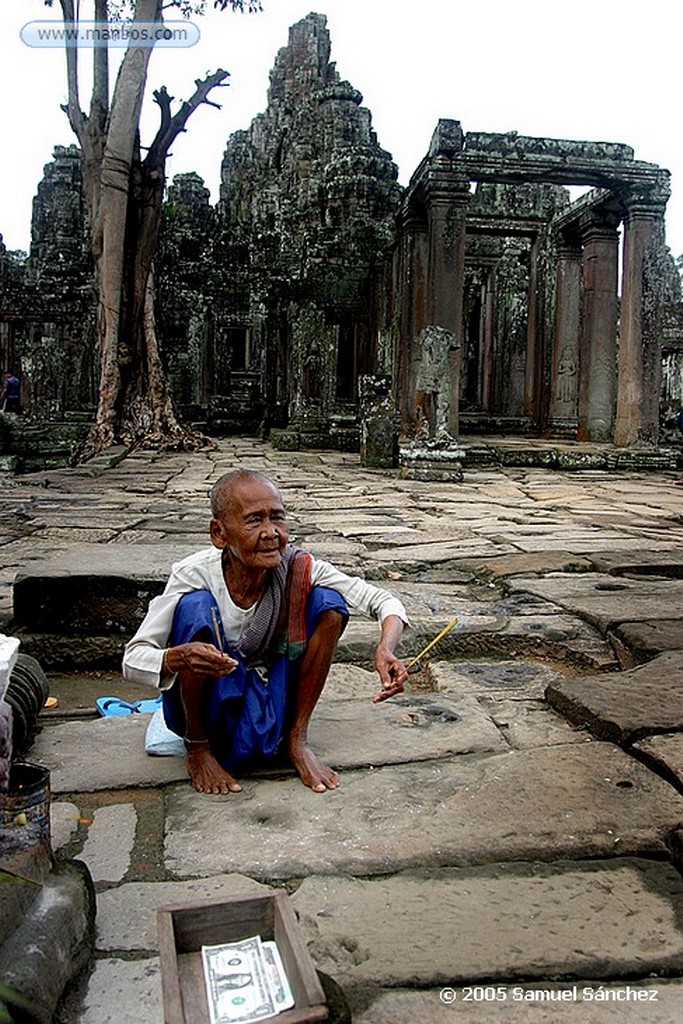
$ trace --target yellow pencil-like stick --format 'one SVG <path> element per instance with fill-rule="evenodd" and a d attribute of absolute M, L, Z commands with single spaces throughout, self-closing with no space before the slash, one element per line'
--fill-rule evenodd
<path fill-rule="evenodd" d="M 219 626 L 215 610 L 214 608 L 211 608 L 211 614 L 213 626 L 217 642 L 218 648 L 222 654 L 223 652 L 223 648 Z"/>
<path fill-rule="evenodd" d="M 425 646 L 425 648 L 406 665 L 407 669 L 411 668 L 418 661 L 435 645 L 451 630 L 458 621 L 457 616 L 449 622 L 447 626 L 443 628 L 439 634 Z"/>

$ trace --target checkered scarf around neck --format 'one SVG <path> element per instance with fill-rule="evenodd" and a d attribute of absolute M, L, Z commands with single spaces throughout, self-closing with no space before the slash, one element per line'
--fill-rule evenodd
<path fill-rule="evenodd" d="M 286 654 L 289 660 L 296 660 L 303 654 L 306 643 L 306 602 L 311 589 L 311 571 L 312 559 L 309 553 L 287 544 L 280 565 L 270 572 L 264 593 L 258 603 L 254 615 L 235 646 L 236 650 L 247 666 L 261 661 L 264 655 Z"/>

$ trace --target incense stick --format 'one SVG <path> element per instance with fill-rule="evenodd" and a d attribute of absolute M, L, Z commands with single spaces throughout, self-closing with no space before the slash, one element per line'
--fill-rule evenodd
<path fill-rule="evenodd" d="M 407 663 L 406 668 L 409 669 L 417 662 L 436 644 L 451 630 L 458 621 L 458 617 L 454 617 L 441 631 L 438 635 L 425 646 L 422 651 L 409 662 Z"/>
<path fill-rule="evenodd" d="M 219 626 L 217 617 L 215 609 L 212 606 L 211 610 L 211 614 L 213 626 L 216 637 L 218 648 L 221 653 L 223 653 L 223 648 Z"/>

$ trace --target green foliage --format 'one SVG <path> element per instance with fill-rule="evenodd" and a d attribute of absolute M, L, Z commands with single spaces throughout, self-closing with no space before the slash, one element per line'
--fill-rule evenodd
<path fill-rule="evenodd" d="M 0 884 L 21 884 L 32 885 L 40 888 L 41 884 L 28 877 L 4 870 L 0 870 Z"/>
<path fill-rule="evenodd" d="M 29 1012 L 33 1011 L 35 1008 L 32 1002 L 22 995 L 0 981 L 0 1024 L 14 1024 L 14 1019 L 7 1004 Z"/>

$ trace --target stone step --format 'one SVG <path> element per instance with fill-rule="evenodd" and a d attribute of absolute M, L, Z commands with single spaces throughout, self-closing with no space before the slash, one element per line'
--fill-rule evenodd
<path fill-rule="evenodd" d="M 683 881 L 672 865 L 631 857 L 577 862 L 494 864 L 476 868 L 402 872 L 388 878 L 306 877 L 291 899 L 317 968 L 335 977 L 346 991 L 370 982 L 386 987 L 457 985 L 486 978 L 486 984 L 536 978 L 624 978 L 683 970 L 683 931 L 677 918 L 683 896 Z"/>
<path fill-rule="evenodd" d="M 471 985 L 414 991 L 402 989 L 384 990 L 374 997 L 368 1007 L 366 998 L 359 1013 L 353 1015 L 354 1024 L 441 1024 L 644 1024 L 678 1024 L 683 1003 L 683 982 L 642 977 L 635 980 L 615 982 L 585 978 L 563 983 L 543 979 L 527 984 L 492 985 Z M 144 1018 L 139 1024 L 150 1024 L 154 1018 Z"/>
<path fill-rule="evenodd" d="M 211 798 L 195 792 L 186 784 L 167 790 L 165 869 L 179 877 L 206 876 L 232 869 L 261 880 L 300 878 L 316 873 L 374 875 L 421 867 L 478 865 L 496 861 L 544 860 L 635 855 L 668 857 L 668 842 L 683 821 L 683 796 L 629 755 L 612 744 L 596 741 L 498 753 L 480 754 L 343 773 L 339 789 L 323 794 L 312 793 L 295 778 L 244 779 L 242 794 Z"/>
<path fill-rule="evenodd" d="M 318 707 L 310 729 L 311 742 L 322 758 L 339 769 L 370 768 L 386 764 L 427 761 L 460 754 L 503 752 L 508 746 L 500 731 L 472 695 L 418 694 L 406 695 L 384 704 L 375 705 L 370 701 L 375 683 L 365 699 L 323 701 Z M 52 793 L 89 792 L 141 786 L 155 786 L 188 779 L 184 757 L 157 757 L 147 755 L 144 748 L 145 733 L 151 718 L 151 714 L 134 714 L 124 716 L 82 721 L 55 722 L 45 727 L 35 741 L 30 752 L 32 762 L 49 768 Z"/>
<path fill-rule="evenodd" d="M 683 730 L 683 692 L 680 685 L 680 678 L 683 667 L 683 650 L 664 652 L 648 663 L 626 671 L 603 677 L 599 687 L 595 687 L 595 679 L 588 677 L 554 680 L 546 689 L 549 704 L 575 724 L 585 725 L 599 738 L 622 744 L 631 744 L 650 735 Z"/>
<path fill-rule="evenodd" d="M 370 977 L 386 987 L 456 985 L 501 979 L 511 988 L 514 978 L 606 979 L 678 971 L 683 953 L 683 934 L 677 924 L 676 908 L 683 893 L 682 879 L 669 865 L 637 858 L 577 862 L 497 864 L 476 868 L 407 872 L 375 880 L 316 875 L 304 881 L 291 898 L 318 968 L 352 986 Z M 155 954 L 158 949 L 154 910 L 164 904 L 256 894 L 268 888 L 236 872 L 181 882 L 128 882 L 99 894 L 96 948 L 102 954 Z M 511 992 L 498 1001 L 523 1002 Z M 496 1001 L 480 997 L 471 1002 Z"/>
<path fill-rule="evenodd" d="M 475 868 L 406 872 L 374 880 L 333 876 L 306 878 L 291 898 L 317 967 L 341 984 L 354 1009 L 355 1024 L 447 1024 L 451 1021 L 484 1024 L 513 1021 L 517 1024 L 642 1024 L 672 1024 L 680 1018 L 683 984 L 657 976 L 680 971 L 683 960 L 683 936 L 675 914 L 683 892 L 681 878 L 669 865 L 635 857 L 579 862 L 496 864 Z M 115 987 L 121 992 L 120 1018 L 146 1024 L 159 1024 L 156 907 L 166 904 L 257 893 L 265 888 L 243 874 L 225 874 L 182 882 L 126 883 L 98 895 L 97 959 L 84 999 L 87 1021 L 108 1020 L 105 993 Z M 136 1007 L 127 1007 L 125 993 L 135 984 Z"/>

